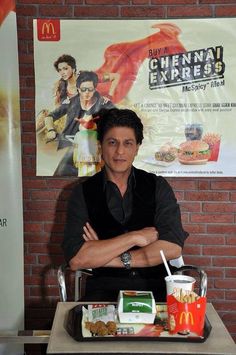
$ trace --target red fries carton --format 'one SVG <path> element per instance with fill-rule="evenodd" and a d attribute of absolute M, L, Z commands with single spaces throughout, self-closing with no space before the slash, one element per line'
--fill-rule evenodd
<path fill-rule="evenodd" d="M 181 296 L 173 294 L 167 296 L 168 321 L 169 325 L 169 330 L 170 334 L 180 333 L 185 334 L 190 332 L 196 333 L 198 336 L 202 336 L 203 334 L 205 320 L 206 306 L 206 297 L 201 297 L 193 292 L 186 291 L 184 295 L 182 294 Z"/>

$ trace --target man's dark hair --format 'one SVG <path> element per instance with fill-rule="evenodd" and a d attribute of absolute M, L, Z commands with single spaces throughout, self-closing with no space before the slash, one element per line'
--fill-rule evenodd
<path fill-rule="evenodd" d="M 76 70 L 76 62 L 75 58 L 70 55 L 66 54 L 64 54 L 60 56 L 54 63 L 54 67 L 58 72 L 58 66 L 59 64 L 64 62 L 66 63 L 74 69 Z"/>
<path fill-rule="evenodd" d="M 95 89 L 98 83 L 98 77 L 96 73 L 92 71 L 81 71 L 76 81 L 76 85 L 78 89 L 83 82 L 91 81 L 93 82 Z"/>
<path fill-rule="evenodd" d="M 133 129 L 135 134 L 136 143 L 141 145 L 143 138 L 143 125 L 140 119 L 135 112 L 129 109 L 123 109 L 113 108 L 108 110 L 106 109 L 101 110 L 98 115 L 99 119 L 97 123 L 97 127 L 98 139 L 101 143 L 103 140 L 105 135 L 108 130 L 114 127 L 128 127 Z"/>

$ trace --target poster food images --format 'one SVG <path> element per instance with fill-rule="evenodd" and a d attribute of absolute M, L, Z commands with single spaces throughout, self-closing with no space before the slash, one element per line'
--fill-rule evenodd
<path fill-rule="evenodd" d="M 101 169 L 102 164 L 96 138 L 96 113 L 102 108 L 118 107 L 133 109 L 140 117 L 144 125 L 144 139 L 134 163 L 136 167 L 164 176 L 236 176 L 236 165 L 231 163 L 236 159 L 235 125 L 236 103 L 236 47 L 231 44 L 235 42 L 235 33 L 236 19 L 197 19 L 161 21 L 155 20 L 34 20 L 34 48 L 36 99 L 35 122 L 37 142 L 37 176 L 85 176 L 92 175 Z"/>

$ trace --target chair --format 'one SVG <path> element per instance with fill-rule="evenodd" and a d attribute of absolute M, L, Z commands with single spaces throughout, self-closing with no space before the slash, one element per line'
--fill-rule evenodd
<path fill-rule="evenodd" d="M 170 260 L 170 264 L 178 268 L 175 274 L 194 273 L 194 277 L 196 278 L 197 282 L 198 289 L 198 294 L 205 297 L 207 288 L 207 276 L 205 272 L 201 269 L 195 266 L 191 265 L 185 265 L 182 255 L 179 258 Z M 77 270 L 75 273 L 75 277 L 74 286 L 75 290 L 74 295 L 74 301 L 78 301 L 81 297 L 83 293 L 83 289 L 86 281 L 86 278 L 93 274 L 91 269 L 86 269 L 84 270 Z M 61 264 L 58 269 L 57 276 L 59 289 L 60 299 L 61 302 L 65 302 L 68 300 L 66 282 L 66 271 L 70 270 L 67 264 Z"/>

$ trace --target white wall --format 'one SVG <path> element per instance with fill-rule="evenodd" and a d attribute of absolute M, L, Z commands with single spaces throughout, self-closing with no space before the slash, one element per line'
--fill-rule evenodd
<path fill-rule="evenodd" d="M 14 12 L 11 12 L 5 20 L 0 28 L 0 46 L 1 50 L 0 63 L 0 168 L 0 330 L 24 329 L 24 273 L 23 250 L 23 219 L 22 196 L 21 157 L 20 130 L 19 88 L 18 64 L 16 26 L 16 17 Z M 9 344 L 0 344 L 0 354 L 3 355 L 23 354 L 23 345 Z"/>

